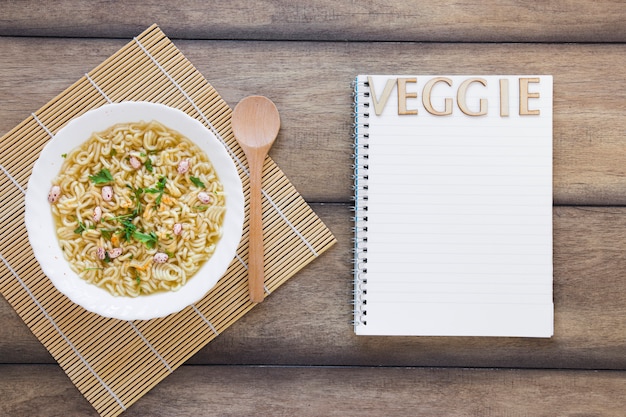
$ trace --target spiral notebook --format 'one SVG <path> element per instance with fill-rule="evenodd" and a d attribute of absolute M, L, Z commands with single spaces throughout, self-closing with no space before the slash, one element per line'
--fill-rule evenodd
<path fill-rule="evenodd" d="M 518 337 L 549 337 L 553 335 L 552 252 L 552 77 L 543 75 L 499 76 L 359 75 L 354 82 L 355 133 L 354 176 L 355 224 L 354 249 L 355 334 L 360 335 L 495 336 Z"/>

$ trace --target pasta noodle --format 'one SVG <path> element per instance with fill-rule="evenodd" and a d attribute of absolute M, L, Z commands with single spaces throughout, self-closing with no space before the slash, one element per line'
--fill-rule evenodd
<path fill-rule="evenodd" d="M 223 187 L 207 155 L 189 139 L 156 121 L 142 122 L 115 125 L 102 132 L 94 133 L 85 143 L 68 154 L 59 174 L 54 180 L 49 197 L 57 231 L 57 236 L 65 257 L 73 270 L 83 279 L 108 291 L 114 295 L 134 297 L 161 291 L 175 291 L 185 284 L 211 256 L 221 235 L 225 209 L 225 197 Z"/>

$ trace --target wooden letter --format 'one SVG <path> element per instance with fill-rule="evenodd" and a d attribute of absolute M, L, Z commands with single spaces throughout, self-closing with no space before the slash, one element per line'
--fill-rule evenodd
<path fill-rule="evenodd" d="M 374 86 L 373 79 L 368 76 L 368 82 L 372 99 L 372 101 L 376 115 L 381 115 L 394 87 L 396 83 L 396 79 L 391 79 L 387 80 L 386 84 L 382 93 L 380 100 L 377 99 Z"/>
<path fill-rule="evenodd" d="M 418 79 L 414 78 L 397 78 L 398 94 L 398 115 L 417 115 L 419 111 L 415 110 L 407 110 L 407 98 L 417 98 L 417 92 L 412 92 L 410 93 L 406 91 L 406 83 L 416 83 Z"/>
<path fill-rule="evenodd" d="M 508 79 L 500 79 L 500 117 L 509 117 L 509 84 Z"/>
<path fill-rule="evenodd" d="M 442 112 L 437 110 L 432 106 L 431 95 L 432 89 L 436 83 L 441 82 L 445 82 L 448 86 L 452 86 L 452 81 L 448 78 L 442 77 L 438 77 L 430 80 L 425 85 L 423 90 L 422 101 L 425 108 L 429 113 L 438 116 L 451 115 L 452 113 L 453 102 L 452 98 L 445 98 L 445 108 Z"/>
<path fill-rule="evenodd" d="M 540 82 L 539 78 L 520 78 L 519 83 L 520 100 L 519 107 L 519 115 L 540 115 L 540 110 L 530 110 L 528 107 L 528 98 L 539 98 L 541 94 L 537 93 L 531 93 L 528 91 L 529 83 L 538 83 Z"/>
<path fill-rule="evenodd" d="M 488 86 L 486 80 L 481 78 L 471 78 L 462 82 L 457 93 L 457 103 L 462 112 L 470 116 L 479 116 L 487 114 L 487 99 L 480 99 L 480 107 L 478 112 L 473 112 L 467 107 L 466 98 L 467 90 L 470 84 L 477 82 L 484 86 Z"/>

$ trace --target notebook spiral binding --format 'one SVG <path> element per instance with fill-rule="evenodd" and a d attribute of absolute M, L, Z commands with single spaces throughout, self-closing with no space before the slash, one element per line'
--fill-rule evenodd
<path fill-rule="evenodd" d="M 353 157 L 354 163 L 352 167 L 354 172 L 353 179 L 354 225 L 353 229 L 354 235 L 353 242 L 354 264 L 353 268 L 354 284 L 354 297 L 353 324 L 355 328 L 368 325 L 366 319 L 367 311 L 367 207 L 368 173 L 369 125 L 368 121 L 369 115 L 369 94 L 368 83 L 357 79 L 352 82 L 353 94 L 353 112 L 354 116 L 353 133 Z"/>

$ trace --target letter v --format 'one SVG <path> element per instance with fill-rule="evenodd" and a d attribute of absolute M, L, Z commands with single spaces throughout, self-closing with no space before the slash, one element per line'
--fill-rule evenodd
<path fill-rule="evenodd" d="M 376 115 L 381 115 L 388 100 L 394 87 L 397 82 L 396 78 L 387 80 L 386 84 L 379 100 L 377 99 L 374 86 L 373 80 L 371 76 L 368 76 L 368 82 L 372 99 L 372 101 Z"/>

